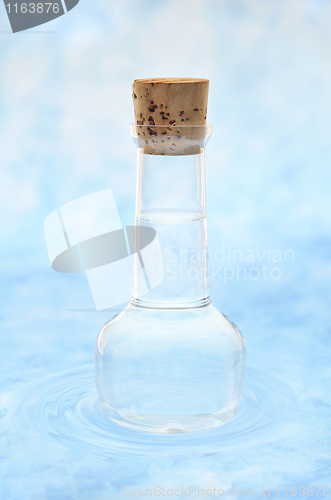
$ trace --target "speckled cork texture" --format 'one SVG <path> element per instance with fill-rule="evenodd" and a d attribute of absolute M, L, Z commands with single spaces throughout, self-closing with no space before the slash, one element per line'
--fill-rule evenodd
<path fill-rule="evenodd" d="M 166 154 L 170 155 L 181 154 L 196 154 L 200 149 L 199 143 L 203 137 L 205 132 L 204 127 L 207 123 L 207 112 L 209 79 L 177 78 L 153 79 L 143 79 L 135 80 L 133 84 L 133 100 L 135 116 L 135 123 L 137 127 L 137 135 L 141 144 L 145 141 L 144 147 L 146 154 Z"/>

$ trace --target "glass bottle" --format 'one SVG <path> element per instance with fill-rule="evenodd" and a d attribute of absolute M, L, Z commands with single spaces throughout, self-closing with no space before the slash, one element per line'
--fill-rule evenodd
<path fill-rule="evenodd" d="M 152 432 L 165 433 L 178 433 L 201 430 L 221 425 L 231 419 L 240 402 L 243 390 L 245 367 L 245 342 L 237 327 L 212 305 L 209 294 L 205 192 L 204 147 L 211 133 L 210 125 L 178 125 L 171 127 L 139 124 L 130 126 L 132 134 L 138 144 L 136 219 L 137 234 L 132 299 L 128 307 L 105 326 L 97 338 L 95 353 L 96 380 L 100 399 L 109 418 L 120 425 Z M 142 226 L 155 229 L 157 237 L 151 250 L 139 252 Z"/>
<path fill-rule="evenodd" d="M 206 122 L 209 81 L 204 79 L 186 79 L 150 79 L 134 80 L 133 89 L 135 124 L 130 128 L 138 146 L 136 222 L 134 239 L 128 234 L 128 244 L 134 255 L 134 274 L 132 299 L 128 307 L 104 327 L 97 339 L 95 354 L 96 378 L 99 397 L 109 418 L 118 424 L 147 431 L 163 433 L 179 433 L 205 429 L 223 424 L 233 416 L 242 396 L 245 367 L 245 343 L 238 329 L 211 304 L 209 294 L 205 191 L 204 148 L 212 129 Z"/>

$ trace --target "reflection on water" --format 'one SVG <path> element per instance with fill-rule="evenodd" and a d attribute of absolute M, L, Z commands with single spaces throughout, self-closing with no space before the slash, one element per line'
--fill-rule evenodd
<path fill-rule="evenodd" d="M 299 383 L 287 374 L 281 373 L 271 366 L 267 371 L 257 368 L 248 367 L 244 394 L 242 402 L 234 418 L 224 426 L 206 431 L 175 435 L 157 435 L 141 432 L 118 426 L 106 418 L 99 402 L 96 391 L 93 366 L 86 366 L 69 372 L 65 372 L 55 377 L 42 380 L 35 384 L 25 388 L 25 394 L 16 394 L 21 400 L 19 413 L 29 424 L 40 440 L 45 444 L 45 439 L 50 441 L 49 446 L 54 445 L 54 440 L 75 451 L 79 450 L 81 454 L 104 458 L 120 454 L 143 457 L 171 455 L 216 453 L 229 448 L 249 446 L 270 442 L 278 438 L 293 413 L 298 411 L 300 403 L 298 393 Z"/>

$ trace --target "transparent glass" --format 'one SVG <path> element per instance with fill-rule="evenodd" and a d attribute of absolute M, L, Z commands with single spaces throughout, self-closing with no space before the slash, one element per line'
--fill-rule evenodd
<path fill-rule="evenodd" d="M 95 353 L 96 380 L 100 399 L 109 418 L 120 425 L 152 432 L 165 433 L 178 433 L 201 430 L 224 424 L 232 417 L 242 398 L 245 369 L 245 342 L 238 328 L 212 305 L 209 294 L 207 236 L 205 202 L 204 146 L 211 133 L 211 126 L 154 127 L 133 125 L 130 130 L 138 145 L 137 189 L 136 210 L 137 247 L 134 256 L 134 276 L 131 304 L 104 327 L 97 338 Z M 153 228 L 156 233 L 154 251 L 139 253 L 139 230 L 143 227 Z"/>

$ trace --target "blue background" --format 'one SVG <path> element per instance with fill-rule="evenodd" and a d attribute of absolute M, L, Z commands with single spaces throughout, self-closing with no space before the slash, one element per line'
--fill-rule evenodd
<path fill-rule="evenodd" d="M 331 414 L 330 320 L 331 236 L 330 170 L 331 150 L 331 4 L 326 0 L 120 0 L 81 0 L 75 9 L 61 18 L 27 32 L 12 34 L 4 5 L 0 5 L 0 262 L 1 274 L 0 317 L 1 321 L 0 352 L 0 422 L 2 426 L 0 471 L 2 499 L 98 499 L 123 498 L 120 492 L 125 483 L 135 487 L 158 484 L 223 484 L 227 488 L 324 484 L 331 488 L 330 420 Z M 23 389 L 29 395 L 30 385 L 44 377 L 92 363 L 95 337 L 112 313 L 75 312 L 68 310 L 94 307 L 85 276 L 56 274 L 50 267 L 43 232 L 44 219 L 56 208 L 83 195 L 111 187 L 124 225 L 134 222 L 136 151 L 128 130 L 133 118 L 131 83 L 136 78 L 161 76 L 201 77 L 210 79 L 208 120 L 215 127 L 206 152 L 208 228 L 211 255 L 221 248 L 258 251 L 279 250 L 284 258 L 285 250 L 293 250 L 294 259 L 270 265 L 281 269 L 280 279 L 232 279 L 226 283 L 216 275 L 211 281 L 213 303 L 240 326 L 246 340 L 249 366 L 257 367 L 267 362 L 298 380 L 300 405 L 294 409 L 286 431 L 272 443 L 267 440 L 230 457 L 223 454 L 141 462 L 118 459 L 105 462 L 75 456 L 75 468 L 70 454 L 53 447 L 43 450 L 42 439 L 32 431 L 21 433 L 14 417 Z M 248 270 L 268 262 L 244 263 Z"/>

